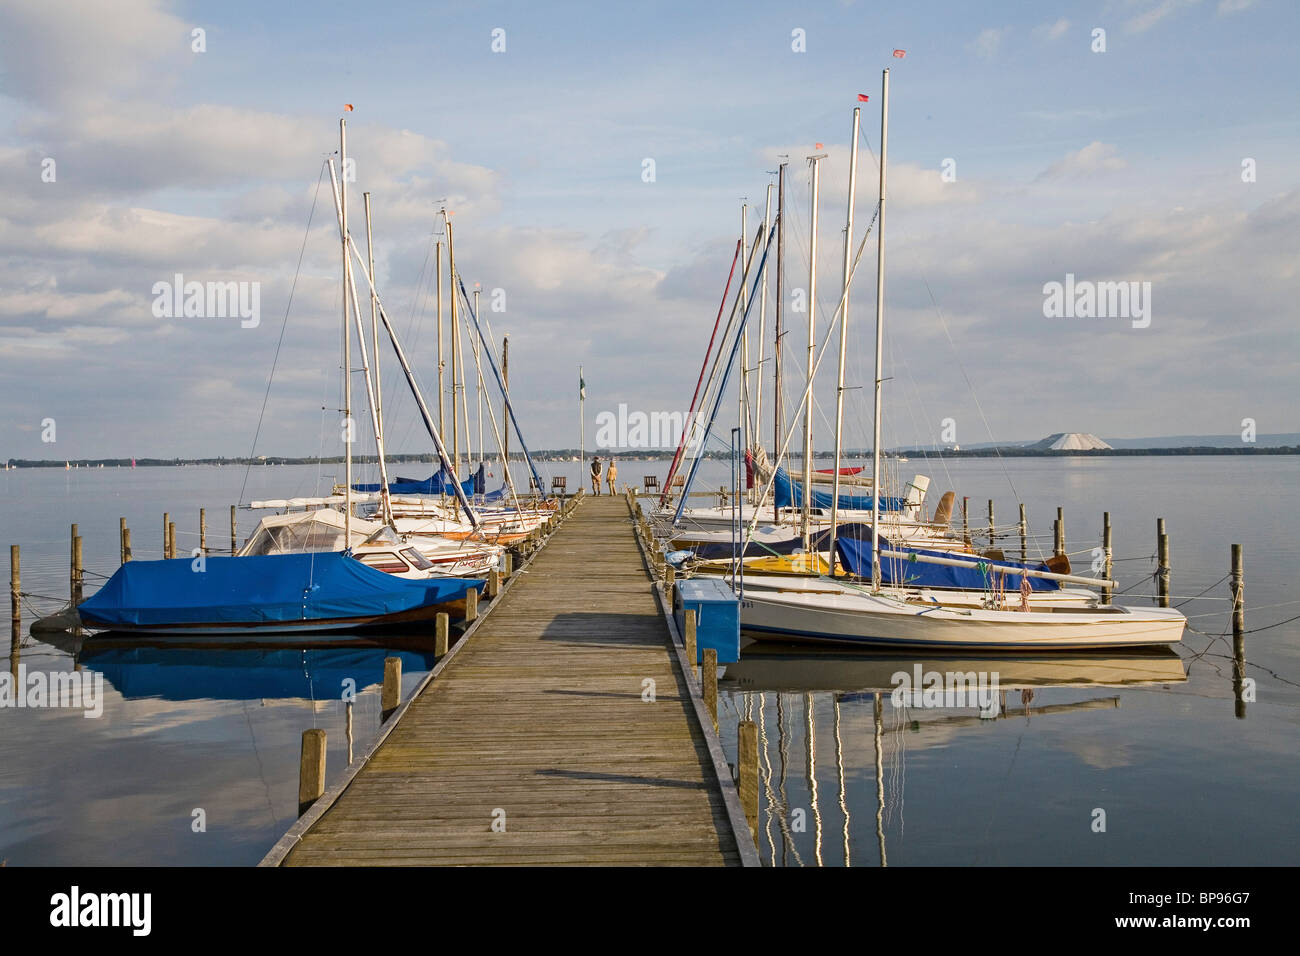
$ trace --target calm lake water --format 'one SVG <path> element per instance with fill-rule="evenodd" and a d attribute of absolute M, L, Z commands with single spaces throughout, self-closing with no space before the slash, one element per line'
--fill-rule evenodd
<path fill-rule="evenodd" d="M 1166 517 L 1172 545 L 1173 591 L 1187 612 L 1194 628 L 1175 655 L 953 660 L 775 648 L 750 649 L 722 678 L 722 740 L 735 761 L 736 722 L 747 715 L 761 725 L 761 856 L 774 865 L 1042 864 L 1295 864 L 1300 858 L 1294 831 L 1300 798 L 1300 621 L 1247 634 L 1245 676 L 1254 681 L 1252 702 L 1235 700 L 1226 582 L 1231 542 L 1244 544 L 1248 630 L 1300 615 L 1297 581 L 1300 498 L 1296 457 L 1070 458 L 913 462 L 899 467 L 932 475 L 932 496 L 952 488 L 971 499 L 971 525 L 984 525 L 987 498 L 995 498 L 999 524 L 1014 523 L 1017 498 L 1027 505 L 1032 532 L 1047 533 L 1060 505 L 1076 567 L 1085 567 L 1100 537 L 1102 510 L 1112 513 L 1117 575 L 1135 603 L 1154 592 L 1155 517 Z M 180 650 L 119 646 L 53 646 L 26 633 L 35 615 L 57 609 L 68 590 L 69 523 L 76 522 L 83 538 L 88 592 L 118 565 L 118 517 L 126 517 L 138 558 L 161 556 L 163 510 L 176 522 L 178 551 L 198 546 L 198 508 L 207 507 L 210 547 L 228 544 L 229 504 L 239 501 L 244 467 L 213 467 L 0 472 L 0 544 L 22 544 L 23 590 L 34 593 L 10 667 L 104 675 L 104 713 L 96 720 L 70 709 L 0 709 L 0 860 L 10 864 L 253 864 L 296 817 L 298 750 L 303 729 L 325 728 L 331 782 L 348 763 L 348 713 L 340 688 L 350 679 L 359 689 L 351 714 L 351 746 L 359 754 L 377 734 L 383 658 L 399 652 L 408 694 L 433 662 L 420 648 Z M 895 708 L 888 696 L 891 674 L 917 663 L 925 670 L 998 671 L 1007 702 L 1001 717 L 982 720 L 975 708 Z M 327 493 L 339 466 L 253 467 L 242 500 Z M 665 463 L 623 463 L 620 482 L 665 472 Z M 727 481 L 727 464 L 710 461 L 700 476 L 705 488 Z M 548 470 L 577 487 L 577 463 Z M 239 511 L 241 540 L 258 515 Z"/>

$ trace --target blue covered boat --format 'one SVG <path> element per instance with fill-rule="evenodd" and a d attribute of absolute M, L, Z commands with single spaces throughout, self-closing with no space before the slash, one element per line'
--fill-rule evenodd
<path fill-rule="evenodd" d="M 132 561 L 122 565 L 97 593 L 79 605 L 78 612 L 86 628 L 153 634 L 220 636 L 289 633 L 381 627 L 427 621 L 485 584 L 481 580 L 454 578 L 407 579 L 368 567 L 345 552 L 320 552 L 244 557 L 207 557 L 202 563 L 184 558 L 158 561 Z"/>

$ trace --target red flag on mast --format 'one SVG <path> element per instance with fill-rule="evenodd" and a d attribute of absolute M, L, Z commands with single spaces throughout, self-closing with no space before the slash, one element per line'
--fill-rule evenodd
<path fill-rule="evenodd" d="M 857 98 L 859 102 L 868 102 L 870 97 L 866 94 L 859 93 Z"/>
<path fill-rule="evenodd" d="M 894 49 L 892 55 L 896 58 L 905 58 L 905 50 L 899 49 Z"/>

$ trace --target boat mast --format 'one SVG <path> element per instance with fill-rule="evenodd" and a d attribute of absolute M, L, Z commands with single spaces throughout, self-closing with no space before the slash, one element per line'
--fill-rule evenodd
<path fill-rule="evenodd" d="M 442 310 L 441 251 L 442 245 L 441 240 L 436 240 L 435 248 L 436 258 L 435 266 L 436 284 L 437 359 L 439 433 L 445 435 L 444 400 L 444 382 L 443 378 L 444 368 Z"/>
<path fill-rule="evenodd" d="M 376 444 L 379 457 L 379 468 L 381 476 L 380 511 L 385 522 L 391 524 L 392 520 L 390 499 L 384 459 L 384 434 L 382 412 L 382 389 L 379 359 L 379 325 L 376 294 L 372 286 L 370 294 L 372 325 L 372 356 L 369 373 L 373 387 L 374 409 L 373 415 L 376 432 Z M 371 194 L 367 190 L 363 194 L 366 225 L 368 267 L 370 276 L 375 276 L 371 214 Z"/>
<path fill-rule="evenodd" d="M 875 362 L 874 382 L 871 543 L 872 567 L 872 590 L 879 591 L 881 583 L 880 557 L 876 548 L 881 484 L 880 477 L 880 456 L 883 334 L 885 274 L 885 249 L 883 240 L 885 217 L 887 138 L 889 80 L 889 69 L 885 68 L 882 75 L 881 146 L 879 181 L 879 203 L 877 215 L 878 260 L 877 269 Z"/>
<path fill-rule="evenodd" d="M 747 432 L 746 427 L 748 416 L 748 373 L 749 335 L 747 327 L 741 343 L 741 368 L 739 398 L 739 418 L 738 423 L 742 431 L 742 444 Z M 741 258 L 744 262 L 747 222 L 747 202 L 742 200 L 741 253 Z M 746 284 L 743 280 L 739 292 L 739 298 L 741 313 L 745 313 L 747 301 Z"/>
<path fill-rule="evenodd" d="M 850 272 L 852 268 L 852 253 L 853 225 L 860 116 L 861 109 L 854 108 L 848 191 L 848 199 L 844 246 L 842 298 L 840 312 L 840 342 L 836 402 L 835 449 L 828 560 L 829 571 L 834 577 L 836 561 L 836 539 L 842 446 L 844 391 Z"/>
<path fill-rule="evenodd" d="M 349 300 L 351 270 L 348 243 L 346 189 L 347 176 L 346 153 L 346 120 L 340 118 L 340 208 L 343 265 L 343 281 L 342 296 L 344 404 L 345 484 L 344 500 L 345 506 L 344 537 L 345 549 L 351 547 L 352 484 L 353 480 L 351 445 L 353 425 L 351 407 Z"/>
<path fill-rule="evenodd" d="M 455 281 L 456 273 L 454 255 L 453 231 L 449 216 L 444 209 L 444 217 L 447 236 L 449 267 L 452 293 L 450 298 L 451 312 L 451 339 L 452 419 L 453 473 L 450 477 L 453 482 L 459 483 L 460 461 L 458 426 L 458 412 L 459 408 L 457 388 L 458 364 L 457 358 L 459 341 L 457 299 Z"/>
<path fill-rule="evenodd" d="M 474 358 L 476 365 L 476 396 L 479 461 L 481 465 L 485 460 L 485 448 L 483 440 L 483 381 L 481 367 L 479 338 L 475 336 L 472 340 Z M 480 292 L 477 282 L 473 295 L 473 307 L 475 320 L 479 318 L 480 300 Z"/>
<path fill-rule="evenodd" d="M 768 283 L 765 269 L 760 292 L 760 316 L 758 338 L 758 352 L 755 368 L 756 387 L 753 411 L 753 433 L 748 447 L 761 445 L 761 421 L 764 348 L 764 341 L 766 333 L 766 313 L 768 294 Z M 768 183 L 766 189 L 764 224 L 764 235 L 767 235 L 771 227 L 771 212 L 772 190 L 776 184 Z"/>
<path fill-rule="evenodd" d="M 510 410 L 508 397 L 509 377 L 508 372 L 509 340 L 507 335 L 503 336 L 502 353 L 502 374 L 504 382 L 504 392 L 503 403 L 505 411 L 504 432 L 503 467 L 509 475 L 509 443 L 510 427 L 509 418 Z"/>
<path fill-rule="evenodd" d="M 810 395 L 805 408 L 804 437 L 804 461 L 802 525 L 802 542 L 805 553 L 809 551 L 813 470 L 812 449 L 813 405 L 811 391 L 815 368 L 815 321 L 819 172 L 819 163 L 828 154 L 820 153 L 807 157 L 811 168 L 811 210 L 809 284 L 807 296 L 808 326 L 807 377 Z"/>
<path fill-rule="evenodd" d="M 788 163 L 782 162 L 778 168 L 778 188 L 777 227 L 778 231 L 776 285 L 776 305 L 774 351 L 774 434 L 773 455 L 779 457 L 783 444 L 782 433 L 784 422 L 782 369 L 782 354 L 784 289 L 785 207 L 785 173 Z M 774 519 L 778 516 L 774 499 Z M 773 465 L 780 465 L 778 460 Z"/>

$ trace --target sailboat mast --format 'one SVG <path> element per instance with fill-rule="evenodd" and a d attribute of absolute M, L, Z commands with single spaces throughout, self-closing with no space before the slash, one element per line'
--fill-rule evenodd
<path fill-rule="evenodd" d="M 380 372 L 379 345 L 379 324 L 377 308 L 377 297 L 372 286 L 370 294 L 373 345 L 370 372 L 374 398 L 374 422 L 376 430 L 376 444 L 380 459 L 381 485 L 380 498 L 380 511 L 385 521 L 391 523 L 391 506 L 383 459 L 384 449 L 384 435 L 382 409 L 382 386 Z M 371 212 L 371 193 L 367 191 L 363 193 L 366 224 L 368 270 L 371 277 L 375 277 Z"/>
<path fill-rule="evenodd" d="M 739 398 L 739 414 L 738 423 L 741 429 L 742 445 L 747 434 L 746 427 L 748 416 L 749 333 L 746 327 L 743 336 L 741 346 L 741 368 Z M 741 260 L 744 261 L 747 224 L 747 202 L 742 202 L 741 251 Z M 746 282 L 742 281 L 739 293 L 741 314 L 745 314 L 747 301 Z"/>
<path fill-rule="evenodd" d="M 827 154 L 822 153 L 807 157 L 811 167 L 811 207 L 809 285 L 807 296 L 808 323 L 807 375 L 809 391 L 804 424 L 804 458 L 802 526 L 802 542 L 805 553 L 810 549 L 810 529 L 813 470 L 812 446 L 813 406 L 811 389 L 815 370 L 815 321 L 819 177 L 819 163 Z"/>
<path fill-rule="evenodd" d="M 846 360 L 847 320 L 849 305 L 849 286 L 852 263 L 853 220 L 854 212 L 860 116 L 860 107 L 854 109 L 848 190 L 848 198 L 844 246 L 842 299 L 840 308 L 839 359 L 836 400 L 836 411 L 834 465 L 828 560 L 830 574 L 834 576 L 836 561 L 836 541 L 842 446 L 845 364 Z"/>
<path fill-rule="evenodd" d="M 474 357 L 476 365 L 476 395 L 479 463 L 485 462 L 485 448 L 483 440 L 483 381 L 481 369 L 480 346 L 479 340 L 476 335 L 472 340 Z M 476 288 L 473 294 L 474 318 L 478 320 L 480 305 L 480 290 Z"/>
<path fill-rule="evenodd" d="M 761 445 L 761 422 L 764 346 L 766 331 L 766 314 L 768 295 L 768 282 L 765 268 L 760 291 L 760 314 L 758 338 L 758 353 L 755 365 L 756 380 L 755 397 L 753 409 L 753 433 L 748 447 Z M 763 235 L 768 235 L 771 227 L 771 211 L 772 191 L 775 184 L 769 183 L 766 188 L 764 227 Z"/>
<path fill-rule="evenodd" d="M 785 225 L 785 174 L 787 163 L 782 162 L 778 167 L 777 246 L 775 336 L 774 343 L 774 434 L 773 455 L 779 455 L 783 445 L 782 432 L 784 424 L 783 391 L 782 343 L 783 335 Z"/>
<path fill-rule="evenodd" d="M 877 270 L 875 362 L 874 380 L 871 543 L 873 591 L 879 590 L 881 583 L 880 558 L 876 548 L 876 537 L 879 524 L 879 507 L 881 486 L 880 471 L 882 368 L 885 276 L 885 252 L 884 239 L 889 79 L 889 69 L 885 68 L 882 75 L 881 146 L 879 181 L 879 204 L 877 216 L 878 259 Z"/>
<path fill-rule="evenodd" d="M 437 363 L 439 434 L 445 434 L 444 402 L 444 363 L 442 313 L 442 289 L 441 240 L 436 240 L 435 248 L 436 302 L 437 348 Z"/>
<path fill-rule="evenodd" d="M 502 372 L 505 396 L 503 402 L 505 412 L 504 431 L 503 467 L 509 475 L 509 445 L 510 425 L 509 418 L 510 410 L 508 397 L 509 379 L 509 340 L 507 334 L 503 337 L 502 352 Z"/>
<path fill-rule="evenodd" d="M 343 335 L 344 421 L 345 467 L 345 505 L 344 538 L 345 548 L 351 548 L 352 483 L 353 477 L 351 445 L 353 425 L 352 421 L 350 364 L 351 340 L 349 326 L 349 294 L 351 274 L 350 258 L 348 246 L 346 187 L 347 179 L 346 148 L 346 120 L 340 118 L 340 172 L 341 224 L 343 265 L 342 312 Z"/>
<path fill-rule="evenodd" d="M 453 473 L 450 477 L 453 482 L 459 482 L 460 466 L 460 459 L 458 429 L 458 411 L 459 407 L 457 387 L 458 371 L 458 347 L 459 343 L 457 299 L 455 282 L 456 274 L 454 256 L 453 230 L 449 217 L 445 217 L 448 246 L 449 271 L 452 293 L 450 298 L 451 340 L 452 417 Z"/>

